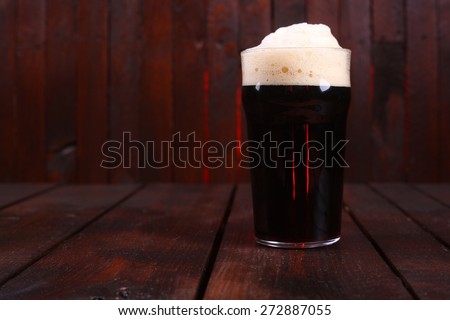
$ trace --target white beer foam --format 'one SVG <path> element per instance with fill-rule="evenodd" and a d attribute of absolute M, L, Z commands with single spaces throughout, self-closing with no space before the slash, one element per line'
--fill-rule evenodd
<path fill-rule="evenodd" d="M 312 85 L 327 88 L 331 86 L 350 87 L 350 51 L 340 47 L 328 26 L 321 24 L 313 24 L 301 23 L 278 29 L 264 38 L 260 45 L 246 50 L 241 53 L 242 65 L 243 85 Z"/>

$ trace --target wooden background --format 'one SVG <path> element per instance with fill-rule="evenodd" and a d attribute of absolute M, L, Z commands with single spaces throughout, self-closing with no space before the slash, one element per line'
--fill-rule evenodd
<path fill-rule="evenodd" d="M 165 181 L 197 182 L 240 181 L 248 179 L 248 173 L 238 169 L 176 169 L 172 167 L 162 170 L 140 169 L 135 168 L 110 170 L 100 168 L 102 144 L 109 139 L 121 140 L 123 131 L 131 131 L 132 139 L 157 141 L 169 140 L 174 132 L 196 133 L 196 138 L 203 141 L 210 139 L 225 142 L 245 138 L 245 121 L 240 102 L 240 51 L 259 43 L 263 36 L 278 27 L 302 21 L 327 23 L 343 46 L 352 49 L 352 101 L 348 129 L 350 141 L 346 156 L 351 167 L 346 174 L 347 181 L 450 181 L 450 87 L 450 0 L 174 0 L 170 1 L 132 0 L 0 0 L 0 181 L 53 181 L 92 182 Z"/>

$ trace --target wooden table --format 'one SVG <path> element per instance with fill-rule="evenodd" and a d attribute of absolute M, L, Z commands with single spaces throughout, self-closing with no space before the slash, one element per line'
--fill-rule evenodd
<path fill-rule="evenodd" d="M 192 185 L 170 184 L 128 185 L 66 185 L 60 186 L 40 184 L 0 185 L 0 298 L 7 299 L 299 299 L 450 299 L 450 185 L 413 185 L 393 183 L 389 184 L 346 185 L 343 215 L 343 235 L 341 241 L 330 247 L 308 250 L 288 250 L 267 248 L 254 243 L 249 185 Z"/>

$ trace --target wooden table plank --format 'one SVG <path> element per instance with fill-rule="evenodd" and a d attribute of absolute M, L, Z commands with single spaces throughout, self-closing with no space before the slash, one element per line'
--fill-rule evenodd
<path fill-rule="evenodd" d="M 394 203 L 409 216 L 442 241 L 446 243 L 447 247 L 450 248 L 450 208 L 449 208 L 414 188 L 406 184 L 400 183 L 378 183 L 372 185 L 377 191 Z"/>
<path fill-rule="evenodd" d="M 0 184 L 0 210 L 5 207 L 17 202 L 33 196 L 53 187 L 55 185 L 49 184 L 39 184 L 24 183 L 20 184 Z"/>
<path fill-rule="evenodd" d="M 142 190 L 120 206 L 107 214 L 61 246 L 0 288 L 0 298 L 54 299 L 121 298 L 142 299 L 157 298 L 190 299 L 195 298 L 203 272 L 206 268 L 216 233 L 220 226 L 233 188 L 229 185 L 183 185 L 153 184 Z"/>
<path fill-rule="evenodd" d="M 418 298 L 429 299 L 450 299 L 450 251 L 398 209 L 367 186 L 361 185 L 347 185 L 344 192 L 345 203 L 349 206 L 352 213 L 363 227 L 403 279 L 406 285 Z"/>
<path fill-rule="evenodd" d="M 436 199 L 441 202 L 448 206 L 450 206 L 450 184 L 419 184 L 415 186 L 430 196 L 435 199 Z"/>
<path fill-rule="evenodd" d="M 68 186 L 60 188 L 20 203 L 0 211 L 0 285 L 20 272 L 29 265 L 42 256 L 50 249 L 64 240 L 132 192 L 137 186 Z"/>
<path fill-rule="evenodd" d="M 405 117 L 405 82 L 406 78 L 405 69 L 405 36 L 404 28 L 405 23 L 404 10 L 404 0 L 378 0 L 371 2 L 371 14 L 373 19 L 371 24 L 372 30 L 371 80 L 370 91 L 372 105 L 370 106 L 371 122 L 370 135 L 366 135 L 371 140 L 372 177 L 378 181 L 404 181 L 406 176 L 403 155 L 405 151 L 404 127 Z M 363 167 L 366 162 L 360 161 Z"/>
<path fill-rule="evenodd" d="M 407 299 L 411 296 L 346 213 L 343 217 L 343 238 L 337 244 L 325 248 L 305 250 L 286 250 L 269 248 L 255 244 L 253 230 L 251 197 L 249 185 L 239 187 L 223 240 L 206 293 L 205 298 L 210 299 L 375 299 L 384 298 Z"/>

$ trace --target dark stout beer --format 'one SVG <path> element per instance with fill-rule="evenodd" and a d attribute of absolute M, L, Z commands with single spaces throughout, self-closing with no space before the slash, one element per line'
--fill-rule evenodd
<path fill-rule="evenodd" d="M 345 135 L 347 112 L 350 99 L 350 51 L 340 47 L 327 26 L 302 23 L 280 29 L 264 38 L 259 46 L 241 52 L 243 81 L 242 98 L 248 126 L 248 139 L 253 142 L 261 142 L 257 148 L 252 147 L 253 160 L 251 170 L 253 205 L 256 238 L 258 243 L 270 246 L 288 248 L 309 248 L 332 244 L 339 240 L 340 234 L 343 181 Z"/>
<path fill-rule="evenodd" d="M 340 237 L 343 173 L 343 169 L 330 158 L 336 155 L 330 150 L 336 142 L 345 139 L 346 119 L 350 96 L 350 87 L 330 87 L 324 91 L 317 86 L 243 86 L 242 96 L 247 120 L 249 140 L 263 141 L 265 134 L 270 133 L 272 145 L 283 146 L 277 149 L 262 145 L 258 150 L 261 162 L 251 169 L 251 173 L 255 228 L 257 239 L 265 244 L 272 244 L 278 246 L 308 243 L 310 247 L 317 243 L 331 241 Z M 291 142 L 286 144 L 284 149 L 282 142 Z"/>

